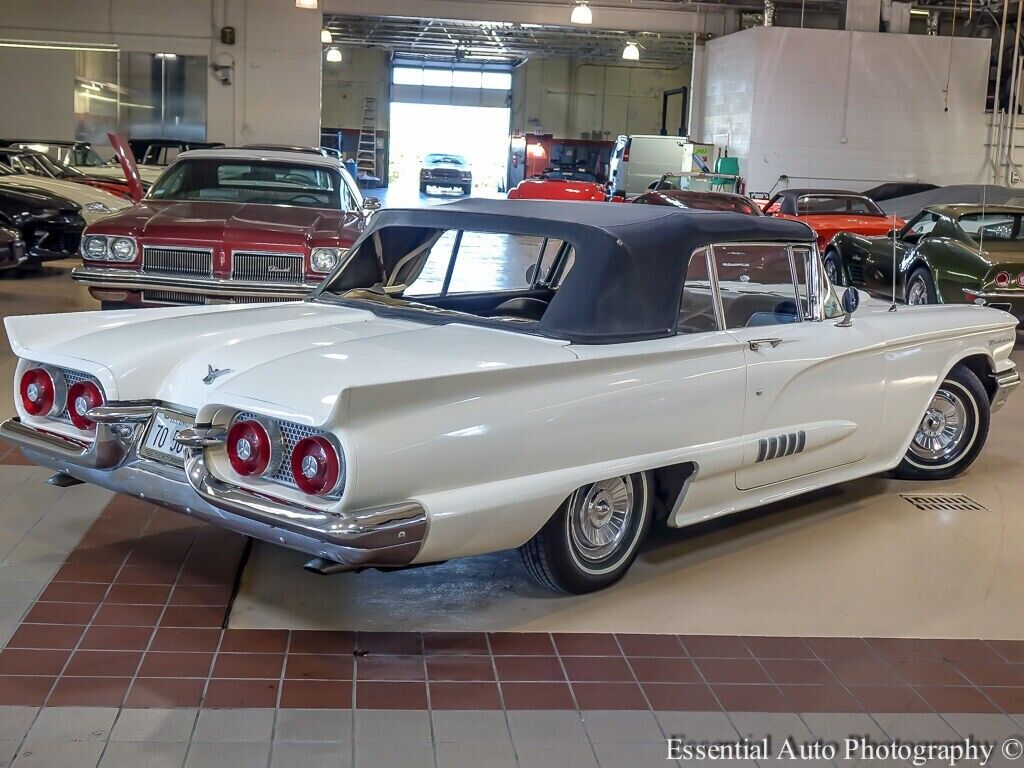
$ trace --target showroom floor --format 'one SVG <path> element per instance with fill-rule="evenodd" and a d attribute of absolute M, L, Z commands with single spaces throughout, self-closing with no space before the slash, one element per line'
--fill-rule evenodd
<path fill-rule="evenodd" d="M 0 447 L 0 646 L 0 764 L 17 768 L 213 766 L 526 766 L 630 768 L 665 765 L 665 736 L 684 733 L 709 742 L 770 734 L 805 741 L 863 735 L 880 740 L 1003 739 L 1024 730 L 1024 626 L 1011 606 L 1022 605 L 1019 436 L 1024 426 L 1024 398 L 1017 396 L 995 420 L 988 448 L 970 472 L 954 482 L 923 486 L 871 478 L 736 520 L 656 536 L 625 581 L 605 593 L 581 598 L 556 597 L 527 583 L 515 556 L 501 555 L 387 575 L 373 572 L 319 578 L 299 571 L 301 556 L 265 547 L 140 502 L 85 486 L 55 489 L 16 452 Z M 41 277 L 0 280 L 5 315 L 94 307 L 58 265 Z M 901 494 L 964 494 L 943 507 Z M 10 351 L 3 349 L 0 378 L 12 373 Z M 10 391 L 3 387 L 0 408 L 10 413 Z"/>

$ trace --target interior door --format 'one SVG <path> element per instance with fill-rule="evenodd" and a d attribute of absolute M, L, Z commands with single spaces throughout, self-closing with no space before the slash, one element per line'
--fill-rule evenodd
<path fill-rule="evenodd" d="M 884 381 L 883 338 L 866 323 L 839 326 L 837 317 L 825 317 L 823 294 L 831 289 L 823 279 L 816 253 L 808 248 L 747 244 L 715 247 L 713 251 L 727 332 L 743 344 L 746 367 L 746 384 L 742 422 L 744 441 L 743 463 L 736 473 L 736 487 L 744 491 L 862 460 L 873 450 L 881 423 Z"/>

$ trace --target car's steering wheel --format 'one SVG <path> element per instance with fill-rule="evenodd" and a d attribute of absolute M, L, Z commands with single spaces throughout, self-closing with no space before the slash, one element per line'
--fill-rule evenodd
<path fill-rule="evenodd" d="M 292 197 L 289 201 L 289 203 L 297 203 L 303 200 L 316 205 L 320 204 L 321 201 L 315 196 L 311 194 L 302 194 Z"/>

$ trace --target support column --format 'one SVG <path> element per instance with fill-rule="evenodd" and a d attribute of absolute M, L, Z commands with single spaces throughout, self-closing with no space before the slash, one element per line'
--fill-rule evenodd
<path fill-rule="evenodd" d="M 878 32 L 881 13 L 881 0 L 846 0 L 845 30 L 853 31 Z"/>
<path fill-rule="evenodd" d="M 691 69 L 691 79 L 689 91 L 689 99 L 687 123 L 687 131 L 689 138 L 698 141 L 703 141 L 704 133 L 703 121 L 705 44 L 700 35 L 695 35 L 695 39 Z"/>

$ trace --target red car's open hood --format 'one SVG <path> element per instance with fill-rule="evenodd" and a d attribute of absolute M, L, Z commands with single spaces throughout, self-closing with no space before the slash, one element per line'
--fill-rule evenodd
<path fill-rule="evenodd" d="M 126 138 L 118 134 L 108 133 L 108 138 L 125 175 L 130 197 L 136 204 L 143 198 L 144 192 L 141 179 L 135 159 Z"/>

